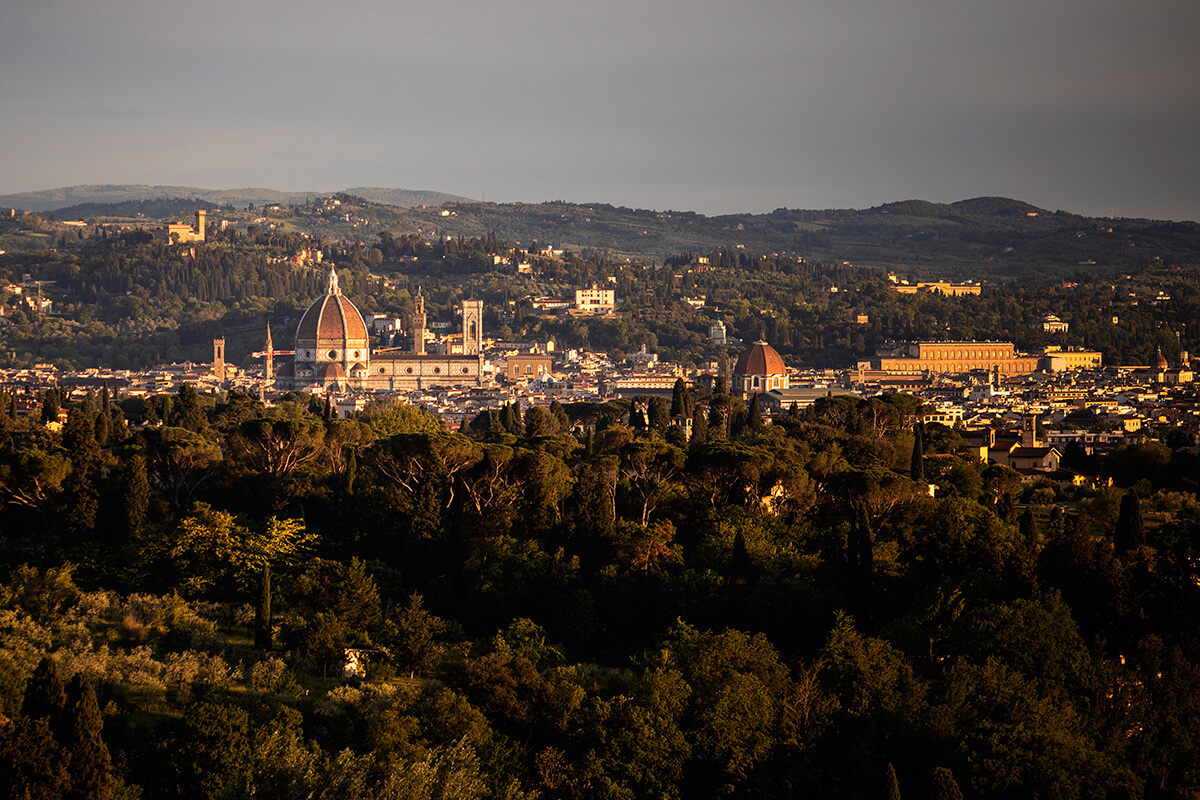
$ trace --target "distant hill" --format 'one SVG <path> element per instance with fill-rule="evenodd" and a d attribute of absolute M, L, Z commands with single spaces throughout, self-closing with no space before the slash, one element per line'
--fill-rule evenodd
<path fill-rule="evenodd" d="M 130 219 L 143 217 L 154 220 L 191 218 L 196 210 L 214 211 L 220 209 L 221 205 L 191 197 L 185 198 L 161 198 L 149 200 L 131 200 L 113 203 L 86 202 L 53 210 L 53 214 L 60 221 L 86 220 L 96 218 L 125 218 Z"/>
<path fill-rule="evenodd" d="M 581 252 L 593 251 L 656 262 L 727 248 L 738 253 L 776 253 L 812 260 L 893 269 L 911 277 L 1012 279 L 1019 276 L 1066 277 L 1076 272 L 1129 271 L 1148 266 L 1200 267 L 1200 223 L 1091 218 L 1003 197 L 978 197 L 947 204 L 911 199 L 864 209 L 780 209 L 764 214 L 745 213 L 708 216 L 689 211 L 656 211 L 595 203 L 487 203 L 435 192 L 357 186 L 336 192 L 289 193 L 259 188 L 218 191 L 176 186 L 79 186 L 0 198 L 0 207 L 53 209 L 60 221 L 109 217 L 187 220 L 197 208 L 215 209 L 233 225 L 245 225 L 264 215 L 285 229 L 369 244 L 382 234 L 473 238 L 493 234 L 506 241 Z M 17 240 L 0 236 L 0 250 L 52 247 L 50 237 L 29 235 Z M 343 201 L 334 210 L 306 201 L 335 194 Z M 251 215 L 244 210 L 252 202 L 256 207 Z"/>
<path fill-rule="evenodd" d="M 249 204 L 298 204 L 312 198 L 322 197 L 342 192 L 359 196 L 374 202 L 403 207 L 440 204 L 446 202 L 470 202 L 469 198 L 433 191 L 363 187 L 331 191 L 286 192 L 262 187 L 214 190 L 196 187 L 163 185 L 78 185 L 47 190 L 4 195 L 0 195 L 0 206 L 39 212 L 54 211 L 89 204 L 102 205 L 185 198 L 204 201 L 215 206 L 229 205 L 244 207 Z"/>

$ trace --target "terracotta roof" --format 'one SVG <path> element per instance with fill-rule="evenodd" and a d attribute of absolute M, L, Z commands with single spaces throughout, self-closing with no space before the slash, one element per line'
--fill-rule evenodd
<path fill-rule="evenodd" d="M 765 342 L 759 340 L 741 354 L 733 371 L 737 375 L 786 375 L 787 371 L 784 362 L 775 349 Z"/>
<path fill-rule="evenodd" d="M 340 294 L 327 293 L 311 305 L 302 318 L 296 333 L 296 339 L 325 341 L 330 340 L 368 340 L 368 334 L 363 318 L 351 301 Z M 318 343 L 318 350 L 323 346 Z"/>

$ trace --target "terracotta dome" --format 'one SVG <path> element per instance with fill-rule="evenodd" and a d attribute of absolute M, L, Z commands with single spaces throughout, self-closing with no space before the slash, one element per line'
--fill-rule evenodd
<path fill-rule="evenodd" d="M 336 272 L 331 266 L 327 292 L 310 306 L 303 316 L 296 331 L 293 373 L 293 385 L 297 387 L 313 382 L 327 386 L 345 384 L 348 376 L 362 376 L 369 365 L 370 356 L 368 331 L 362 316 L 352 302 L 341 294 Z"/>
<path fill-rule="evenodd" d="M 734 375 L 783 375 L 787 373 L 786 367 L 781 357 L 773 347 L 763 341 L 758 341 L 742 353 L 738 360 L 734 370 Z"/>
<path fill-rule="evenodd" d="M 343 339 L 367 340 L 368 336 L 366 326 L 360 313 L 350 300 L 341 294 L 337 284 L 336 274 L 331 268 L 330 279 L 330 286 L 326 294 L 314 302 L 305 313 L 297 329 L 296 339 L 325 341 L 330 340 Z"/>
<path fill-rule="evenodd" d="M 1161 351 L 1161 347 L 1158 348 L 1156 356 L 1153 362 L 1154 368 L 1159 370 L 1168 369 L 1169 367 L 1169 363 Z"/>
<path fill-rule="evenodd" d="M 773 390 L 781 390 L 789 388 L 789 380 L 786 366 L 777 351 L 764 341 L 758 341 L 742 353 L 733 371 L 731 390 L 744 397 L 758 393 Z"/>

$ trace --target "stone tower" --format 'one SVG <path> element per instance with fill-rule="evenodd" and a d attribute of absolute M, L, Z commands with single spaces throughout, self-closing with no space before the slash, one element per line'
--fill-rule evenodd
<path fill-rule="evenodd" d="M 265 346 L 264 367 L 264 379 L 269 383 L 273 383 L 275 378 L 274 375 L 274 350 L 271 330 L 268 323 Z"/>
<path fill-rule="evenodd" d="M 213 354 L 212 373 L 218 381 L 223 382 L 226 380 L 225 350 L 225 338 L 218 338 L 213 340 Z"/>
<path fill-rule="evenodd" d="M 1023 415 L 1022 419 L 1021 436 L 1021 446 L 1033 448 L 1040 446 L 1040 442 L 1037 436 L 1037 415 L 1028 413 Z"/>
<path fill-rule="evenodd" d="M 415 302 L 412 324 L 413 336 L 413 353 L 420 355 L 426 355 L 425 342 L 426 319 L 423 294 L 419 290 Z"/>
<path fill-rule="evenodd" d="M 482 327 L 483 305 L 482 300 L 464 300 L 462 304 L 463 330 L 463 355 L 479 355 L 482 351 Z"/>
<path fill-rule="evenodd" d="M 201 209 L 196 211 L 196 228 L 195 233 L 197 241 L 205 241 L 206 227 L 206 210 Z"/>

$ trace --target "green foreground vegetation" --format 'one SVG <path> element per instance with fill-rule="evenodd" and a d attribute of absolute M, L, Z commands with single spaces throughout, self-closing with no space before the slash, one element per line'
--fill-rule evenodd
<path fill-rule="evenodd" d="M 48 429 L 64 399 L 48 392 L 40 419 L 0 413 L 0 798 L 680 797 L 1186 798 L 1200 795 L 1200 460 L 1171 429 L 1109 455 L 1093 489 L 1070 489 L 954 458 L 958 434 L 939 425 L 915 426 L 920 403 L 902 394 L 862 401 L 832 396 L 766 427 L 756 406 L 717 392 L 695 397 L 680 384 L 674 398 L 490 411 L 455 433 L 412 407 L 378 403 L 353 420 L 332 420 L 322 402 L 298 393 L 269 409 L 245 393 L 114 398 L 105 390 L 69 404 L 62 432 Z M 790 212 L 714 221 L 604 207 L 463 207 L 402 211 L 346 197 L 337 215 L 316 204 L 246 211 L 241 223 L 191 248 L 34 215 L 0 218 L 0 278 L 42 281 L 56 313 L 39 315 L 16 293 L 6 297 L 0 366 L 132 367 L 208 358 L 215 335 L 246 368 L 270 321 L 279 346 L 324 282 L 323 268 L 284 260 L 315 244 L 337 265 L 341 287 L 364 312 L 407 313 L 419 288 L 435 320 L 468 294 L 486 300 L 488 333 L 619 354 L 643 346 L 688 366 L 724 355 L 706 337 L 716 306 L 736 337 L 769 340 L 794 367 L 843 367 L 892 338 L 1006 339 L 1029 351 L 1051 343 L 1099 348 L 1108 364 L 1147 364 L 1156 350 L 1199 349 L 1200 288 L 1193 228 L 1145 221 L 1092 221 L 984 200 L 954 207 L 902 204 L 864 212 Z M 865 246 L 914 272 L 989 280 L 977 297 L 895 294 L 883 274 L 833 255 Z M 615 319 L 559 319 L 534 313 L 525 296 L 556 295 L 611 278 L 624 302 Z M 562 242 L 563 219 L 590 237 L 561 255 L 538 255 L 529 233 Z M 629 245 L 654 223 L 679 229 L 660 250 Z M 1050 338 L 1032 326 L 1047 312 L 1071 321 L 1071 333 Z M 365 677 L 346 674 L 348 649 L 365 663 Z M 681 300 L 702 293 L 710 309 L 699 313 Z M 514 261 L 529 258 L 532 275 L 513 275 Z M 691 416 L 691 441 L 671 420 Z M 789 227 L 782 247 L 768 223 Z M 1095 468 L 1069 451 L 1073 468 Z"/>
<path fill-rule="evenodd" d="M 0 719 L 0 783 L 5 797 L 306 798 L 398 797 L 693 798 L 744 796 L 1058 798 L 1192 797 L 1200 788 L 1200 501 L 1200 456 L 1154 442 L 1114 451 L 1103 466 L 1111 487 L 1067 492 L 1049 481 L 1024 486 L 1015 472 L 951 457 L 958 435 L 938 425 L 914 426 L 920 401 L 903 394 L 863 401 L 835 396 L 765 427 L 757 408 L 722 393 L 694 398 L 681 384 L 674 399 L 489 412 L 455 433 L 412 406 L 377 404 L 351 420 L 331 420 L 321 402 L 299 393 L 270 410 L 242 393 L 206 398 L 185 387 L 177 395 L 115 401 L 103 392 L 71 406 L 62 433 L 0 415 Z M 367 677 L 346 676 L 347 648 L 361 654 Z M 694 417 L 692 442 L 670 421 L 674 413 Z M 44 397 L 48 418 L 61 401 Z"/>

